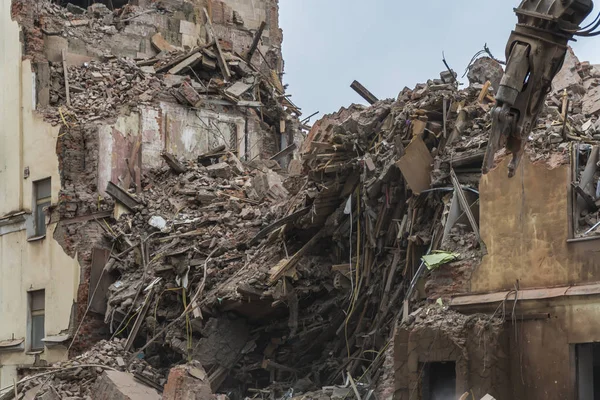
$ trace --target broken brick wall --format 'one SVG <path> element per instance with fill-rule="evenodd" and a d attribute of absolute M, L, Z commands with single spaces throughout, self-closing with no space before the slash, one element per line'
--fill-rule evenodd
<path fill-rule="evenodd" d="M 99 197 L 97 182 L 98 148 L 97 127 L 62 128 L 57 143 L 57 153 L 61 178 L 61 189 L 58 209 L 59 219 L 53 238 L 60 244 L 68 255 L 77 259 L 80 266 L 80 278 L 77 296 L 77 305 L 75 320 L 71 324 L 73 330 L 81 321 L 87 308 L 89 296 L 93 289 L 89 287 L 92 257 L 92 249 L 96 247 L 111 248 L 104 235 L 105 231 L 101 225 L 103 220 L 95 217 L 98 213 L 110 211 L 113 206 L 112 200 Z M 76 353 L 87 348 L 94 343 L 106 336 L 106 328 L 103 324 L 103 317 L 89 312 L 71 349 Z"/>
<path fill-rule="evenodd" d="M 269 61 L 270 66 L 266 66 L 262 57 L 257 51 L 252 60 L 253 64 L 262 67 L 263 72 L 267 72 L 271 69 L 279 72 L 283 72 L 283 60 L 281 52 L 281 47 L 283 39 L 283 33 L 279 26 L 279 11 L 278 0 L 262 0 L 258 1 L 234 0 L 209 0 L 213 21 L 216 25 L 216 32 L 222 39 L 226 47 L 230 46 L 235 51 L 239 53 L 245 52 L 252 45 L 253 33 L 258 30 L 263 20 L 266 24 L 259 48 Z"/>
<path fill-rule="evenodd" d="M 418 309 L 408 320 L 396 329 L 393 346 L 394 350 L 395 390 L 393 400 L 420 400 L 424 383 L 423 374 L 425 363 L 454 362 L 456 366 L 456 398 L 469 391 L 477 399 L 489 394 L 499 399 L 509 398 L 510 388 L 510 360 L 508 356 L 508 337 L 504 332 L 502 321 L 491 318 L 487 315 L 470 317 L 444 310 L 440 308 Z"/>

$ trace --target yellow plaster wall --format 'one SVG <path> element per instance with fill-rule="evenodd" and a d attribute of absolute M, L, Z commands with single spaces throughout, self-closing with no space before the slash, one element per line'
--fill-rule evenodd
<path fill-rule="evenodd" d="M 507 177 L 508 158 L 499 167 L 482 177 L 480 184 L 480 221 L 482 238 L 487 247 L 488 253 L 474 273 L 471 282 L 471 292 L 482 292 L 513 289 L 518 279 L 520 288 L 546 287 L 600 281 L 600 241 L 596 240 L 582 243 L 567 243 L 569 222 L 569 203 L 570 165 L 563 165 L 550 170 L 544 163 L 533 164 L 525 156 L 515 176 L 512 180 Z"/>
<path fill-rule="evenodd" d="M 34 112 L 33 95 L 33 76 L 31 62 L 22 58 L 18 24 L 11 20 L 10 11 L 11 0 L 0 0 L 0 123 L 0 218 L 16 211 L 30 212 L 33 204 L 32 185 L 34 181 L 50 177 L 52 181 L 52 204 L 57 203 L 60 186 L 60 180 L 56 144 L 59 128 L 46 123 Z M 0 235 L 0 341 L 15 338 L 27 338 L 28 301 L 26 293 L 30 290 L 45 289 L 45 335 L 53 335 L 69 328 L 71 310 L 76 297 L 79 280 L 79 267 L 77 261 L 69 257 L 52 237 L 56 224 L 47 227 L 46 239 L 28 242 L 26 229 Z M 22 352 L 0 353 L 0 389 L 11 383 L 16 371 L 16 366 L 31 364 L 35 357 Z M 46 349 L 40 358 L 52 362 L 66 358 L 66 348 Z M 29 166 L 30 176 L 25 180 L 22 171 Z"/>
<path fill-rule="evenodd" d="M 20 93 L 19 86 L 21 75 L 21 53 L 19 35 L 19 29 L 17 23 L 11 20 L 10 12 L 11 0 L 0 0 L 0 78 L 0 128 L 0 217 L 12 211 L 18 211 L 21 206 L 21 194 L 19 174 L 14 173 L 20 169 L 20 162 L 19 158 L 21 138 L 21 128 L 19 107 L 20 103 Z"/>
<path fill-rule="evenodd" d="M 57 334 L 69 327 L 71 309 L 76 297 L 77 289 L 79 282 L 79 267 L 77 261 L 66 255 L 62 249 L 51 237 L 57 224 L 53 224 L 48 227 L 46 239 L 28 242 L 25 230 L 0 236 L 0 313 L 2 321 L 0 325 L 0 340 L 27 337 L 28 291 L 45 289 L 45 335 Z M 0 352 L 0 364 L 4 364 L 9 359 L 20 359 L 22 363 L 26 363 L 27 358 L 19 358 L 14 355 L 6 356 Z"/>

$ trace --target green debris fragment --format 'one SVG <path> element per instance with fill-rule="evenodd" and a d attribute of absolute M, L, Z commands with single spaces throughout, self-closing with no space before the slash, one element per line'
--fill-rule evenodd
<path fill-rule="evenodd" d="M 451 253 L 443 251 L 435 251 L 430 254 L 422 257 L 422 260 L 430 271 L 443 265 L 456 260 L 461 254 L 455 253 Z"/>

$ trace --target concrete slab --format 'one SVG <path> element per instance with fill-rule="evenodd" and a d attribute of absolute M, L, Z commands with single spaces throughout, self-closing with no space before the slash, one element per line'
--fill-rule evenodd
<path fill-rule="evenodd" d="M 132 375 L 126 372 L 112 371 L 105 371 L 100 378 L 95 388 L 96 400 L 160 400 L 161 396 L 156 390 L 136 381 Z"/>

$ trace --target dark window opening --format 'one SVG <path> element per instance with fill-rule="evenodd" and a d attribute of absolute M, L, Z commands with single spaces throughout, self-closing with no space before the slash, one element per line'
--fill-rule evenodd
<path fill-rule="evenodd" d="M 571 177 L 571 213 L 570 220 L 572 225 L 570 231 L 570 239 L 577 238 L 589 238 L 600 237 L 600 170 L 598 166 L 600 159 L 599 146 L 594 146 L 587 144 L 575 143 L 572 150 Z"/>
<path fill-rule="evenodd" d="M 456 400 L 456 362 L 435 362 L 422 364 L 422 400 Z"/>
<path fill-rule="evenodd" d="M 578 400 L 600 400 L 600 343 L 576 344 L 577 374 L 578 396 Z"/>

